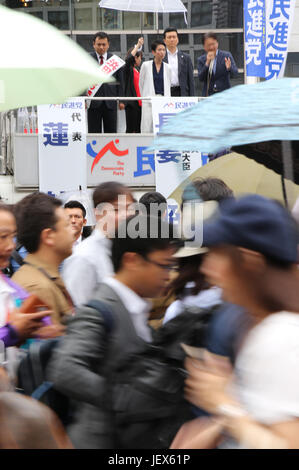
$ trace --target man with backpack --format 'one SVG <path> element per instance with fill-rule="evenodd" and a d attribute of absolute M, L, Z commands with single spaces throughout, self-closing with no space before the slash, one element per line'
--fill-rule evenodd
<path fill-rule="evenodd" d="M 147 406 L 140 405 L 147 389 L 146 381 L 139 376 L 138 387 L 130 385 L 130 376 L 146 373 L 146 369 L 152 368 L 153 378 L 158 372 L 160 358 L 155 356 L 151 348 L 152 332 L 147 323 L 147 319 L 150 306 L 146 299 L 158 296 L 169 280 L 170 271 L 174 268 L 175 260 L 173 256 L 179 246 L 179 241 L 174 235 L 171 227 L 165 222 L 151 216 L 131 216 L 119 227 L 118 232 L 112 242 L 112 260 L 115 273 L 114 277 L 105 279 L 98 289 L 94 299 L 78 309 L 76 314 L 68 324 L 67 332 L 63 342 L 54 352 L 48 368 L 48 379 L 54 381 L 54 388 L 77 402 L 74 419 L 67 430 L 75 448 L 157 448 L 169 445 L 172 435 L 166 443 L 159 436 L 160 427 L 156 429 L 145 424 L 148 415 L 157 421 L 163 417 L 167 425 L 168 419 L 163 408 L 154 412 L 150 411 L 151 395 L 147 395 Z M 165 407 L 167 403 L 167 367 L 164 366 L 162 372 L 165 382 L 158 394 L 165 394 Z M 153 381 L 149 388 L 154 391 Z M 138 415 L 137 424 L 133 414 Z M 173 406 L 171 413 L 175 416 Z"/>
<path fill-rule="evenodd" d="M 25 259 L 23 264 L 13 277 L 13 281 L 17 283 L 31 294 L 35 294 L 42 302 L 52 310 L 51 320 L 53 324 L 60 326 L 64 324 L 68 316 L 74 313 L 73 302 L 59 274 L 59 267 L 62 261 L 72 253 L 72 246 L 74 238 L 68 218 L 64 211 L 61 201 L 43 193 L 34 193 L 24 198 L 18 212 L 18 240 L 26 249 L 29 253 Z"/>

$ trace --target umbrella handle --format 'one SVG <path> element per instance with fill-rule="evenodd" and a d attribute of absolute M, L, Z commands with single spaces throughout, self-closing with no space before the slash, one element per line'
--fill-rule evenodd
<path fill-rule="evenodd" d="M 285 182 L 285 178 L 290 180 L 294 183 L 294 177 L 293 162 L 291 142 L 289 141 L 282 141 L 282 159 L 283 169 L 281 177 L 283 195 L 286 208 L 290 209 L 289 204 Z"/>

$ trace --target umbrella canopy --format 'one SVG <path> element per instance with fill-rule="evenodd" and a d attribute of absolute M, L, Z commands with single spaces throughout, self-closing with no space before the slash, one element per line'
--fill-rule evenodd
<path fill-rule="evenodd" d="M 170 12 L 182 12 L 186 13 L 187 11 L 181 0 L 101 0 L 99 4 L 101 8 L 114 9 L 124 11 L 149 12 L 163 13 Z"/>
<path fill-rule="evenodd" d="M 78 96 L 91 85 L 102 82 L 113 81 L 101 72 L 95 60 L 90 57 L 80 46 L 50 25 L 28 14 L 17 12 L 0 5 L 0 42 L 1 46 L 0 63 L 0 111 L 3 111 L 20 107 L 40 104 L 59 103 L 72 96 Z"/>
<path fill-rule="evenodd" d="M 201 167 L 191 175 L 189 182 L 197 178 L 201 178 L 214 177 L 222 179 L 234 192 L 236 196 L 244 194 L 253 193 L 278 200 L 283 203 L 284 198 L 279 175 L 260 164 L 240 154 L 234 152 L 223 156 L 214 160 L 208 164 Z M 299 196 L 299 186 L 290 181 L 285 180 L 285 184 L 288 191 L 290 207 L 292 207 Z M 175 199 L 180 205 L 183 190 L 185 189 L 186 184 L 185 182 L 168 197 Z"/>
<path fill-rule="evenodd" d="M 284 78 L 279 80 L 267 81 L 253 85 L 239 85 L 200 101 L 197 105 L 182 112 L 170 119 L 163 127 L 151 148 L 158 149 L 172 149 L 186 151 L 198 150 L 209 153 L 215 153 L 224 148 L 250 143 L 267 141 L 275 139 L 286 140 L 299 140 L 299 78 Z"/>
<path fill-rule="evenodd" d="M 285 172 L 285 177 L 290 179 L 299 185 L 299 140 L 290 141 L 290 154 L 289 156 L 292 169 L 292 174 L 287 174 L 284 167 L 285 163 L 283 157 L 283 141 L 272 140 L 274 141 L 259 142 L 245 145 L 234 146 L 231 151 L 235 151 L 255 160 L 257 162 L 262 164 L 281 175 Z"/>

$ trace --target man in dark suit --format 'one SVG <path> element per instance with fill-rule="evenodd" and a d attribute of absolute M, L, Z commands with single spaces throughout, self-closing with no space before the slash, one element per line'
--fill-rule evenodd
<path fill-rule="evenodd" d="M 199 57 L 198 62 L 198 76 L 200 81 L 204 82 L 202 96 L 209 96 L 217 92 L 223 91 L 231 87 L 230 81 L 230 77 L 237 75 L 238 70 L 234 60 L 230 52 L 219 50 L 217 36 L 213 33 L 205 33 L 203 39 L 203 45 L 206 53 Z"/>
<path fill-rule="evenodd" d="M 178 50 L 177 46 L 179 41 L 177 31 L 175 28 L 169 27 L 163 32 L 163 37 L 167 50 L 164 61 L 170 65 L 172 74 L 171 81 L 171 96 L 194 96 L 195 93 L 194 88 L 194 84 L 193 65 L 190 56 L 182 51 Z"/>
<path fill-rule="evenodd" d="M 93 101 L 92 99 L 88 112 L 88 133 L 98 133 L 102 132 L 102 120 L 105 133 L 116 133 L 117 129 L 117 101 Z M 94 35 L 93 41 L 93 45 L 95 52 L 91 52 L 91 56 L 101 65 L 114 54 L 108 53 L 109 46 L 110 44 L 108 35 L 104 32 L 99 32 Z M 111 97 L 124 96 L 124 90 L 122 68 L 112 75 L 117 81 L 111 84 L 105 83 L 101 85 L 94 97 Z M 124 109 L 124 103 L 119 103 L 119 108 L 120 110 Z"/>

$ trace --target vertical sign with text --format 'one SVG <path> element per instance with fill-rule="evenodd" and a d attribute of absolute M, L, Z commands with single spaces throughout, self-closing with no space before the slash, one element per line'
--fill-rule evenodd
<path fill-rule="evenodd" d="M 265 4 L 266 0 L 244 0 L 244 22 L 245 44 L 245 49 L 246 71 L 247 76 L 261 77 L 265 77 L 266 46 L 266 6 Z"/>
<path fill-rule="evenodd" d="M 296 0 L 267 0 L 267 8 L 266 12 L 267 22 L 266 26 L 267 34 L 266 57 L 266 64 L 265 77 L 267 80 L 271 79 L 282 78 L 284 74 L 287 56 L 289 42 L 293 21 Z"/>
<path fill-rule="evenodd" d="M 160 150 L 155 152 L 156 190 L 162 194 L 168 200 L 169 218 L 174 223 L 179 223 L 179 202 L 169 198 L 181 185 L 186 183 L 191 175 L 199 168 L 208 162 L 208 155 L 197 152 L 187 150 L 183 152 L 174 150 Z M 191 107 L 198 103 L 198 98 L 194 97 L 156 97 L 152 99 L 153 124 L 155 135 L 159 132 L 163 125 L 167 123 L 174 115 Z"/>
<path fill-rule="evenodd" d="M 56 105 L 55 104 L 38 106 L 38 124 L 39 132 L 38 136 L 39 154 L 39 185 L 40 191 L 47 192 L 71 191 L 80 188 L 85 189 L 87 185 L 86 164 L 86 119 L 84 98 L 76 97 L 70 99 L 64 103 Z"/>
<path fill-rule="evenodd" d="M 245 52 L 246 72 L 247 76 L 262 77 L 268 79 L 283 78 L 285 68 L 291 31 L 293 22 L 296 0 L 244 0 L 244 22 L 245 44 Z"/>

